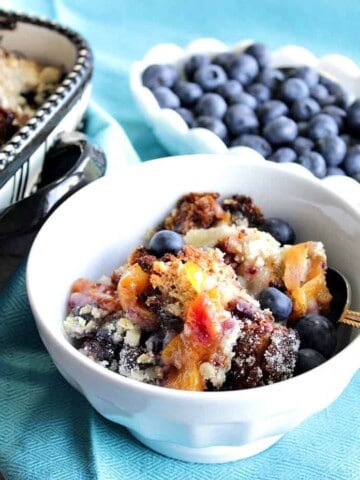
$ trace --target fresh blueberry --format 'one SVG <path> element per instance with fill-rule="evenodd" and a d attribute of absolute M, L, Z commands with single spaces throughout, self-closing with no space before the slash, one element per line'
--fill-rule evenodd
<path fill-rule="evenodd" d="M 295 151 L 298 155 L 301 155 L 306 152 L 312 150 L 314 146 L 314 142 L 310 139 L 306 137 L 298 136 L 294 141 L 293 143 L 293 147 Z"/>
<path fill-rule="evenodd" d="M 255 110 L 258 104 L 258 102 L 256 98 L 249 93 L 244 92 L 240 92 L 237 97 L 235 102 L 233 103 L 246 105 L 252 109 Z"/>
<path fill-rule="evenodd" d="M 174 109 L 183 119 L 188 126 L 189 128 L 193 128 L 195 125 L 195 118 L 191 110 L 188 109 L 183 107 L 179 107 Z"/>
<path fill-rule="evenodd" d="M 292 301 L 286 294 L 274 287 L 268 287 L 261 291 L 258 296 L 258 300 L 262 309 L 270 309 L 274 317 L 275 321 L 285 323 L 290 314 L 292 310 Z"/>
<path fill-rule="evenodd" d="M 232 141 L 231 146 L 245 146 L 254 149 L 264 157 L 267 158 L 271 154 L 272 150 L 271 145 L 267 141 L 267 140 L 260 136 L 252 134 L 243 134 L 237 137 Z"/>
<path fill-rule="evenodd" d="M 322 354 L 325 358 L 329 358 L 333 354 L 336 347 L 337 340 L 335 327 L 331 321 L 325 317 L 317 313 L 309 313 L 300 319 L 295 323 L 294 328 L 298 331 L 300 338 L 300 349 L 307 348 L 313 349 Z"/>
<path fill-rule="evenodd" d="M 195 112 L 197 116 L 209 116 L 213 117 L 222 118 L 227 110 L 227 105 L 224 99 L 218 93 L 205 93 L 197 102 L 195 108 Z"/>
<path fill-rule="evenodd" d="M 153 93 L 158 103 L 161 108 L 169 108 L 174 109 L 180 107 L 180 100 L 178 96 L 169 88 L 168 87 L 160 86 L 161 87 L 156 87 L 153 91 Z"/>
<path fill-rule="evenodd" d="M 295 233 L 293 229 L 288 222 L 276 217 L 268 217 L 270 218 L 265 218 L 264 222 L 258 227 L 263 231 L 267 232 L 273 236 L 281 245 L 290 244 L 294 244 L 296 238 Z"/>
<path fill-rule="evenodd" d="M 258 106 L 257 111 L 258 116 L 262 124 L 266 124 L 271 120 L 284 115 L 287 115 L 288 111 L 288 108 L 286 104 L 278 100 L 270 100 L 265 102 Z"/>
<path fill-rule="evenodd" d="M 255 97 L 258 103 L 263 103 L 268 101 L 271 97 L 271 93 L 269 88 L 263 84 L 261 83 L 253 83 L 247 87 L 247 92 L 254 97 Z"/>
<path fill-rule="evenodd" d="M 270 143 L 274 144 L 278 144 L 289 143 L 293 142 L 297 135 L 298 131 L 296 123 L 291 119 L 285 116 L 281 116 L 272 120 L 266 124 L 263 130 L 263 135 Z"/>
<path fill-rule="evenodd" d="M 360 145 L 356 145 L 349 148 L 344 160 L 343 165 L 343 167 L 348 176 L 354 177 L 357 176 L 360 172 Z"/>
<path fill-rule="evenodd" d="M 193 55 L 186 61 L 184 65 L 184 69 L 186 76 L 187 79 L 191 81 L 193 80 L 195 71 L 202 67 L 203 67 L 210 64 L 210 59 L 208 55 L 202 54 L 197 54 Z"/>
<path fill-rule="evenodd" d="M 283 82 L 280 88 L 280 98 L 284 101 L 288 103 L 292 103 L 296 100 L 300 100 L 308 97 L 310 92 L 309 93 L 309 88 L 305 81 L 299 78 L 289 78 Z"/>
<path fill-rule="evenodd" d="M 297 157 L 296 153 L 292 148 L 288 147 L 282 147 L 278 149 L 269 157 L 269 161 L 270 160 L 277 163 L 284 163 L 295 162 Z"/>
<path fill-rule="evenodd" d="M 170 230 L 160 230 L 154 234 L 150 240 L 149 244 L 149 248 L 157 257 L 161 257 L 164 253 L 171 253 L 175 255 L 183 249 L 184 243 L 183 237 L 178 233 L 174 231 Z"/>
<path fill-rule="evenodd" d="M 199 68 L 195 71 L 194 76 L 194 81 L 199 84 L 201 88 L 205 91 L 212 91 L 219 87 L 222 84 L 226 82 L 227 76 L 223 68 L 218 65 L 210 64 Z"/>
<path fill-rule="evenodd" d="M 237 81 L 235 80 L 227 80 L 226 82 L 221 85 L 216 89 L 216 93 L 220 94 L 225 100 L 228 104 L 236 103 L 238 95 L 242 93 L 243 89 L 242 85 Z"/>
<path fill-rule="evenodd" d="M 353 102 L 349 107 L 347 111 L 347 126 L 350 133 L 359 138 L 360 134 L 360 99 L 358 99 Z"/>
<path fill-rule="evenodd" d="M 326 176 L 331 176 L 335 175 L 346 176 L 346 174 L 344 170 L 342 168 L 338 167 L 331 167 L 333 166 L 329 167 L 328 166 Z"/>
<path fill-rule="evenodd" d="M 329 95 L 329 93 L 327 89 L 324 85 L 320 84 L 316 84 L 310 88 L 310 96 L 315 99 L 318 103 L 322 104 Z"/>
<path fill-rule="evenodd" d="M 303 99 L 295 100 L 290 109 L 290 114 L 293 119 L 297 121 L 306 121 L 312 118 L 312 117 L 320 112 L 320 106 L 317 101 L 312 98 L 308 97 Z"/>
<path fill-rule="evenodd" d="M 337 136 L 328 136 L 330 137 L 325 137 L 318 140 L 316 147 L 319 152 L 325 159 L 327 166 L 338 166 L 343 160 L 345 156 L 347 148 L 344 140 Z"/>
<path fill-rule="evenodd" d="M 227 73 L 228 71 L 229 67 L 232 62 L 237 59 L 238 56 L 239 55 L 233 52 L 222 52 L 220 53 L 215 55 L 212 60 L 212 63 L 221 66 Z"/>
<path fill-rule="evenodd" d="M 284 72 L 278 69 L 275 69 L 267 67 L 260 71 L 259 75 L 257 76 L 256 81 L 261 83 L 267 86 L 272 91 L 276 90 L 280 83 L 284 80 L 285 76 Z"/>
<path fill-rule="evenodd" d="M 336 121 L 338 128 L 339 132 L 343 129 L 345 120 L 347 115 L 345 110 L 335 105 L 327 105 L 329 106 L 325 106 L 322 110 L 322 112 L 331 116 Z"/>
<path fill-rule="evenodd" d="M 303 348 L 298 351 L 297 361 L 294 372 L 294 375 L 299 375 L 308 371 L 320 365 L 326 361 L 326 358 L 322 354 L 317 351 L 310 348 Z"/>
<path fill-rule="evenodd" d="M 258 120 L 256 116 L 251 108 L 245 105 L 241 104 L 234 104 L 229 107 L 226 113 L 224 118 L 224 122 L 227 126 L 229 130 L 232 135 L 236 136 L 240 135 L 244 133 L 256 133 L 258 126 Z"/>
<path fill-rule="evenodd" d="M 205 128 L 213 132 L 214 133 L 220 138 L 225 141 L 226 141 L 228 137 L 228 133 L 227 128 L 223 122 L 218 118 L 213 117 L 209 116 L 201 116 L 196 119 L 196 125 L 194 126 L 201 128 Z"/>
<path fill-rule="evenodd" d="M 203 91 L 199 85 L 193 82 L 179 81 L 174 85 L 173 90 L 174 92 L 179 98 L 182 106 L 186 107 L 190 107 L 203 95 Z"/>
<path fill-rule="evenodd" d="M 245 53 L 250 55 L 254 57 L 257 61 L 260 68 L 264 68 L 268 66 L 270 62 L 270 58 L 271 54 L 270 49 L 265 45 L 261 43 L 254 43 L 245 49 Z"/>
<path fill-rule="evenodd" d="M 257 62 L 254 57 L 244 53 L 240 55 L 230 63 L 228 70 L 229 78 L 237 80 L 244 86 L 249 85 L 255 78 L 259 72 L 259 67 Z"/>
<path fill-rule="evenodd" d="M 319 113 L 311 119 L 309 123 L 307 132 L 309 137 L 315 141 L 325 137 L 338 135 L 338 127 L 336 122 L 331 115 L 323 114 L 324 113 Z"/>
<path fill-rule="evenodd" d="M 149 88 L 153 90 L 154 89 L 160 86 L 163 86 L 171 88 L 179 78 L 178 72 L 174 66 L 165 64 L 153 64 L 146 67 L 142 74 L 142 82 L 144 86 Z"/>
<path fill-rule="evenodd" d="M 309 86 L 307 87 L 312 87 L 317 84 L 318 84 L 319 80 L 319 75 L 314 68 L 313 68 L 309 66 L 303 66 L 295 68 L 291 73 L 290 76 L 302 79 Z"/>
<path fill-rule="evenodd" d="M 327 167 L 326 162 L 324 158 L 320 153 L 313 151 L 307 151 L 298 157 L 297 162 L 311 172 L 315 176 L 318 178 L 324 178 L 326 175 Z"/>

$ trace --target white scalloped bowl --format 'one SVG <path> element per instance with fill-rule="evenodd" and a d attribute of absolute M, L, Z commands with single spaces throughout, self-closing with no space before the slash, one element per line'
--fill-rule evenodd
<path fill-rule="evenodd" d="M 202 128 L 189 128 L 180 115 L 172 109 L 161 109 L 151 91 L 143 86 L 141 78 L 143 70 L 149 65 L 156 63 L 167 63 L 176 65 L 180 69 L 187 59 L 194 53 L 204 53 L 213 55 L 225 51 L 233 51 L 239 53 L 254 41 L 252 40 L 243 40 L 231 48 L 219 40 L 212 38 L 201 38 L 189 43 L 184 49 L 173 43 L 159 44 L 151 48 L 141 61 L 133 62 L 130 73 L 130 86 L 134 99 L 147 122 L 153 130 L 156 137 L 169 153 L 173 155 L 200 153 L 227 153 L 236 154 L 241 151 L 242 147 L 234 147 L 228 148 L 222 140 L 209 130 Z M 271 67 L 293 67 L 305 65 L 312 66 L 320 73 L 336 81 L 344 87 L 352 98 L 360 97 L 360 67 L 350 59 L 340 54 L 329 54 L 319 58 L 303 47 L 295 45 L 287 45 L 271 52 Z M 360 184 L 351 178 L 342 176 L 329 176 L 322 180 L 329 188 L 335 191 L 342 190 L 346 199 L 360 206 Z"/>
<path fill-rule="evenodd" d="M 104 417 L 126 427 L 144 444 L 158 452 L 181 460 L 210 463 L 231 461 L 254 455 L 269 447 L 307 418 L 326 407 L 340 395 L 359 367 L 360 335 L 343 324 L 339 336 L 345 347 L 324 364 L 302 375 L 273 385 L 238 391 L 214 392 L 188 392 L 144 384 L 109 371 L 83 355 L 71 345 L 63 329 L 67 300 L 71 284 L 79 277 L 98 279 L 121 264 L 133 248 L 143 242 L 147 231 L 161 221 L 182 194 L 192 191 L 216 191 L 224 195 L 239 193 L 249 194 L 267 215 L 275 215 L 291 221 L 299 240 L 324 240 L 329 263 L 347 276 L 353 289 L 352 309 L 360 309 L 360 250 L 357 245 L 360 234 L 360 213 L 339 196 L 332 192 L 313 176 L 298 174 L 303 170 L 263 161 L 251 149 L 243 149 L 239 155 L 213 154 L 181 156 L 155 160 L 129 167 L 119 175 L 105 177 L 84 188 L 64 202 L 45 223 L 35 240 L 27 263 L 27 292 L 41 338 L 57 368 L 69 383 L 86 397 L 90 404 Z"/>

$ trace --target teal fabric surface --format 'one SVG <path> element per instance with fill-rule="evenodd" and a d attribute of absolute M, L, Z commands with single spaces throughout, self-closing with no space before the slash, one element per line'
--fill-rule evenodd
<path fill-rule="evenodd" d="M 360 478 L 360 371 L 356 374 L 344 392 L 331 406 L 307 420 L 266 451 L 252 458 L 221 465 L 204 465 L 190 464 L 166 458 L 145 448 L 121 427 L 104 419 L 92 409 L 84 398 L 64 381 L 52 363 L 38 336 L 26 295 L 24 262 L 0 294 L 0 471 L 6 480 L 100 480 L 177 479 L 260 480 L 264 479 L 299 480 L 354 480 Z M 253 38 L 274 47 L 290 43 L 301 44 L 319 54 L 335 51 L 350 56 L 360 63 L 360 3 L 356 0 L 305 0 L 301 1 L 261 0 L 254 2 L 234 0 L 213 1 L 193 0 L 31 0 L 0 1 L 2 6 L 55 19 L 81 32 L 89 41 L 95 53 L 95 72 L 93 86 L 93 101 L 87 115 L 86 132 L 107 154 L 110 166 L 108 174 L 121 170 L 125 164 L 167 155 L 144 122 L 131 97 L 128 82 L 129 69 L 132 62 L 141 58 L 152 45 L 162 42 L 173 42 L 183 45 L 197 37 L 212 36 L 231 44 L 243 38 Z"/>

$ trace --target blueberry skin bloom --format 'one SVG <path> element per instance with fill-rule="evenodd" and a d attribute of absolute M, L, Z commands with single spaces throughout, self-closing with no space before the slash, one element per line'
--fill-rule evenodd
<path fill-rule="evenodd" d="M 270 309 L 276 321 L 282 323 L 286 322 L 292 310 L 292 301 L 286 294 L 274 287 L 268 287 L 259 293 L 258 300 L 262 309 Z"/>
<path fill-rule="evenodd" d="M 308 97 L 310 93 L 309 87 L 302 79 L 298 78 L 288 78 L 282 85 L 280 89 L 280 93 L 281 99 L 288 103 L 291 103 L 296 100 L 300 100 Z"/>
<path fill-rule="evenodd" d="M 203 95 L 203 91 L 199 85 L 193 82 L 179 81 L 174 85 L 173 90 L 174 92 L 179 98 L 182 106 L 187 107 L 191 106 Z"/>
<path fill-rule="evenodd" d="M 326 175 L 327 167 L 326 162 L 323 156 L 317 152 L 309 151 L 299 156 L 297 162 L 308 170 L 315 176 L 318 178 L 324 178 Z"/>
<path fill-rule="evenodd" d="M 272 154 L 269 158 L 269 160 L 270 160 L 277 163 L 284 163 L 295 162 L 295 161 L 297 157 L 296 153 L 292 148 L 286 147 L 281 147 Z"/>
<path fill-rule="evenodd" d="M 336 122 L 333 117 L 327 114 L 320 113 L 312 118 L 309 123 L 308 130 L 307 132 L 309 137 L 315 141 L 328 136 L 334 136 L 338 135 L 338 127 Z"/>
<path fill-rule="evenodd" d="M 274 119 L 281 116 L 286 116 L 288 112 L 288 108 L 286 104 L 278 100 L 270 100 L 263 103 L 257 108 L 257 113 L 260 120 L 263 124 L 265 124 Z"/>
<path fill-rule="evenodd" d="M 306 315 L 297 321 L 293 328 L 298 331 L 300 338 L 300 348 L 310 348 L 316 350 L 326 358 L 329 358 L 334 352 L 337 341 L 335 328 L 331 321 L 322 315 L 315 313 L 311 313 Z"/>
<path fill-rule="evenodd" d="M 179 77 L 178 71 L 172 65 L 162 64 L 154 64 L 149 66 L 142 72 L 142 81 L 143 85 L 153 90 L 157 87 L 164 86 L 170 88 L 175 84 Z"/>
<path fill-rule="evenodd" d="M 296 138 L 298 131 L 297 125 L 293 120 L 289 118 L 284 116 L 280 116 L 269 122 L 265 126 L 263 130 L 263 135 L 270 143 L 275 144 L 291 143 Z"/>
<path fill-rule="evenodd" d="M 218 118 L 209 116 L 201 116 L 197 118 L 195 125 L 196 127 L 205 128 L 211 131 L 224 141 L 226 141 L 228 136 L 228 132 L 226 127 L 224 123 Z"/>
<path fill-rule="evenodd" d="M 293 73 L 290 75 L 293 77 L 299 78 L 303 80 L 309 87 L 312 87 L 319 83 L 319 75 L 314 68 L 313 68 L 309 66 L 302 66 L 294 69 Z"/>
<path fill-rule="evenodd" d="M 253 84 L 247 87 L 247 93 L 248 93 L 254 97 L 255 97 L 258 103 L 262 103 L 270 100 L 271 94 L 269 87 L 268 87 L 263 84 L 259 83 L 253 83 Z"/>
<path fill-rule="evenodd" d="M 226 102 L 230 104 L 235 103 L 236 103 L 238 96 L 242 93 L 243 89 L 242 85 L 237 81 L 235 80 L 227 80 L 226 82 L 221 85 L 217 88 L 216 93 L 217 93 L 223 97 Z"/>
<path fill-rule="evenodd" d="M 193 128 L 195 125 L 195 118 L 191 110 L 188 109 L 183 107 L 179 107 L 174 109 L 183 119 L 188 126 L 189 128 Z"/>
<path fill-rule="evenodd" d="M 215 93 L 206 93 L 200 98 L 196 104 L 195 108 L 195 112 L 197 116 L 209 116 L 218 118 L 222 118 L 227 110 L 227 105 L 225 101 L 219 94 Z"/>
<path fill-rule="evenodd" d="M 330 166 L 331 167 L 328 167 L 326 175 L 329 176 L 335 175 L 346 176 L 346 174 L 344 170 L 342 168 L 338 167 L 334 167 Z"/>
<path fill-rule="evenodd" d="M 199 69 L 201 67 L 203 67 L 210 64 L 210 59 L 208 55 L 204 54 L 194 54 L 187 60 L 184 66 L 184 69 L 186 76 L 189 81 L 193 80 L 195 71 Z"/>
<path fill-rule="evenodd" d="M 171 253 L 175 255 L 183 249 L 184 243 L 183 237 L 178 233 L 174 231 L 170 230 L 160 230 L 154 234 L 150 240 L 149 244 L 149 248 L 155 256 L 160 257 L 166 253 Z"/>
<path fill-rule="evenodd" d="M 227 81 L 227 76 L 223 68 L 217 65 L 211 64 L 201 67 L 195 71 L 194 76 L 194 81 L 205 91 L 212 91 L 216 89 L 221 85 Z"/>
<path fill-rule="evenodd" d="M 240 135 L 244 133 L 255 133 L 259 125 L 258 120 L 252 109 L 246 105 L 240 104 L 234 104 L 228 108 L 224 118 L 224 122 L 227 126 L 231 134 L 235 136 Z"/>
<path fill-rule="evenodd" d="M 162 86 L 158 87 L 153 90 L 153 94 L 155 97 L 161 109 L 162 108 L 167 108 L 174 109 L 180 107 L 180 100 L 178 96 L 169 88 L 167 87 Z"/>
<path fill-rule="evenodd" d="M 265 45 L 261 43 L 254 43 L 245 49 L 245 53 L 250 55 L 254 57 L 257 61 L 260 68 L 264 68 L 268 66 L 270 64 L 270 60 L 271 54 L 270 49 Z"/>
<path fill-rule="evenodd" d="M 255 78 L 259 72 L 259 67 L 257 62 L 253 56 L 244 53 L 238 56 L 235 60 L 230 63 L 228 70 L 229 78 L 237 80 L 244 86 L 249 85 Z"/>
<path fill-rule="evenodd" d="M 319 152 L 325 159 L 327 166 L 336 166 L 340 165 L 344 158 L 346 153 L 347 148 L 344 140 L 337 136 L 330 136 L 322 138 L 318 141 L 317 148 Z"/>
<path fill-rule="evenodd" d="M 298 136 L 294 141 L 292 146 L 297 154 L 300 155 L 313 149 L 314 145 L 314 142 L 310 139 L 306 137 Z"/>
<path fill-rule="evenodd" d="M 297 100 L 292 104 L 290 111 L 291 116 L 297 121 L 306 121 L 308 120 L 320 112 L 320 106 L 316 100 L 308 97 L 308 98 Z"/>

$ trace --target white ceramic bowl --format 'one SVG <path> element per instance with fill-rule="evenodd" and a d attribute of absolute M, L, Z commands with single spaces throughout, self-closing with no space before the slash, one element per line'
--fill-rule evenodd
<path fill-rule="evenodd" d="M 122 263 L 132 249 L 143 241 L 146 231 L 157 224 L 170 210 L 179 196 L 190 191 L 217 191 L 224 195 L 242 193 L 250 195 L 267 215 L 271 214 L 290 220 L 298 235 L 298 241 L 307 239 L 322 240 L 325 244 L 330 265 L 340 270 L 348 277 L 354 293 L 352 309 L 360 309 L 360 251 L 357 244 L 360 234 L 360 213 L 312 176 L 299 174 L 285 166 L 257 160 L 249 149 L 249 155 L 231 156 L 225 154 L 181 156 L 156 160 L 130 167 L 119 177 L 104 177 L 76 193 L 54 212 L 40 231 L 33 245 L 27 264 L 27 290 L 40 335 L 57 368 L 73 387 L 83 393 L 93 407 L 106 418 L 127 427 L 133 435 L 150 448 L 174 458 L 198 462 L 223 462 L 248 457 L 264 450 L 305 419 L 327 406 L 339 396 L 359 367 L 360 338 L 354 331 L 349 345 L 321 366 L 297 377 L 273 385 L 238 391 L 214 392 L 187 392 L 144 384 L 109 371 L 84 356 L 71 345 L 64 332 L 63 323 L 70 286 L 80 275 L 96 280 Z"/>
<path fill-rule="evenodd" d="M 153 130 L 156 137 L 169 153 L 176 155 L 199 153 L 222 153 L 241 154 L 242 147 L 234 147 L 228 148 L 220 138 L 208 129 L 202 128 L 189 128 L 180 115 L 172 109 L 161 109 L 151 91 L 142 84 L 141 74 L 147 66 L 156 63 L 167 63 L 175 65 L 180 69 L 188 58 L 195 53 L 204 53 L 213 55 L 225 51 L 242 52 L 253 40 L 243 40 L 231 47 L 214 38 L 201 38 L 193 41 L 183 48 L 175 44 L 169 43 L 158 44 L 150 49 L 141 60 L 133 63 L 130 74 L 130 87 L 134 98 L 147 123 Z M 347 91 L 351 99 L 360 97 L 360 67 L 349 58 L 338 54 L 328 54 L 319 58 L 306 48 L 296 45 L 287 45 L 271 52 L 271 66 L 276 68 L 281 67 L 293 67 L 307 65 L 315 68 L 318 72 L 342 85 Z M 349 177 L 333 176 L 323 179 L 335 192 L 339 190 L 346 192 L 346 197 L 354 201 L 353 195 L 360 199 L 360 184 Z"/>

